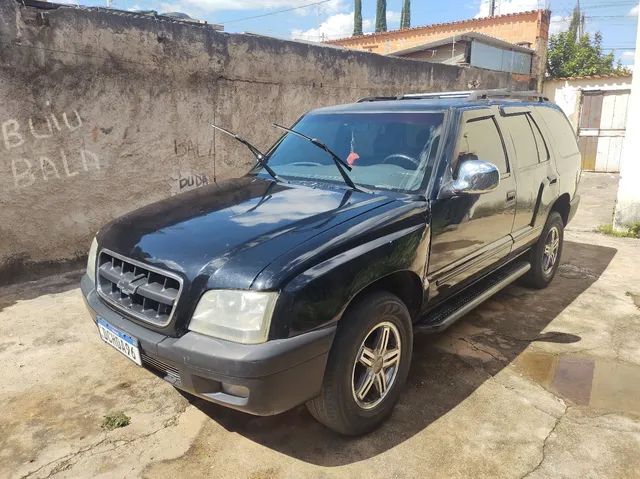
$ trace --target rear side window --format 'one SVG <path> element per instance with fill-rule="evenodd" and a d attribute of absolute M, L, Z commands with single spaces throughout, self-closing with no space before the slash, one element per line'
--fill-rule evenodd
<path fill-rule="evenodd" d="M 535 121 L 530 114 L 527 114 L 527 118 L 534 134 L 535 139 L 538 152 L 539 161 L 542 162 L 549 160 L 550 157 L 548 148 L 546 143 L 538 126 Z"/>
<path fill-rule="evenodd" d="M 461 133 L 458 140 L 457 148 L 456 163 L 465 155 L 474 155 L 479 159 L 493 163 L 496 165 L 501 174 L 507 174 L 509 170 L 503 143 L 496 123 L 493 117 L 484 117 L 469 120 L 463 125 Z"/>
<path fill-rule="evenodd" d="M 552 137 L 554 144 L 554 150 L 562 157 L 566 157 L 579 154 L 574 132 L 569 122 L 562 112 L 551 108 L 543 107 L 537 107 L 536 111 L 543 119 Z"/>
<path fill-rule="evenodd" d="M 539 158 L 538 149 L 531 125 L 526 114 L 518 114 L 504 117 L 503 122 L 507 127 L 508 131 L 513 143 L 516 153 L 518 168 L 525 168 L 539 163 Z"/>

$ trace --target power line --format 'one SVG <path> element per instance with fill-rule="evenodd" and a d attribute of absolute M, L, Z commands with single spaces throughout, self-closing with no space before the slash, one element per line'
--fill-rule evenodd
<path fill-rule="evenodd" d="M 297 7 L 293 7 L 263 14 L 246 17 L 239 18 L 216 22 L 218 24 L 225 24 L 238 22 L 248 20 L 266 17 L 279 14 L 297 10 L 310 7 L 320 5 L 329 2 L 333 0 L 322 0 L 316 2 L 303 5 Z"/>

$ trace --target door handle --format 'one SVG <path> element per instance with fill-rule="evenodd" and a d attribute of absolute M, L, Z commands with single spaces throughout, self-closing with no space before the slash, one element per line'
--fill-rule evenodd
<path fill-rule="evenodd" d="M 508 191 L 506 195 L 506 203 L 509 204 L 515 202 L 516 198 L 516 191 L 514 190 L 510 190 L 512 191 Z"/>
<path fill-rule="evenodd" d="M 553 185 L 553 184 L 557 183 L 558 177 L 554 175 L 552 176 L 548 176 L 547 178 L 549 182 L 549 185 Z"/>

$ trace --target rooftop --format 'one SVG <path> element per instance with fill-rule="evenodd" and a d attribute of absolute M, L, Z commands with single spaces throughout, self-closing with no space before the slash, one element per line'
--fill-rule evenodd
<path fill-rule="evenodd" d="M 632 79 L 632 73 L 610 73 L 612 74 L 600 75 L 574 76 L 570 77 L 552 78 L 548 78 L 547 81 L 552 81 L 585 80 L 591 80 L 606 79 L 617 78 Z"/>
<path fill-rule="evenodd" d="M 328 40 L 324 43 L 334 43 L 357 40 L 378 38 L 411 32 L 436 28 L 446 26 L 457 26 L 465 24 L 471 25 L 491 21 L 500 20 L 508 18 L 513 19 L 519 17 L 524 17 L 543 12 L 550 14 L 550 10 L 530 10 L 528 11 L 505 14 L 488 17 L 484 17 L 460 20 L 413 27 L 412 28 L 367 34 L 355 37 L 353 36 L 341 38 L 340 39 Z"/>

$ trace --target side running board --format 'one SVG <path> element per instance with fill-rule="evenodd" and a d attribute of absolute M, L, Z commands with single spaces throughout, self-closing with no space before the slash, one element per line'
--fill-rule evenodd
<path fill-rule="evenodd" d="M 505 287 L 527 273 L 531 267 L 530 262 L 516 261 L 505 266 L 478 281 L 455 295 L 444 303 L 428 313 L 415 324 L 414 331 L 419 332 L 433 333 L 442 331 L 476 307 Z"/>

